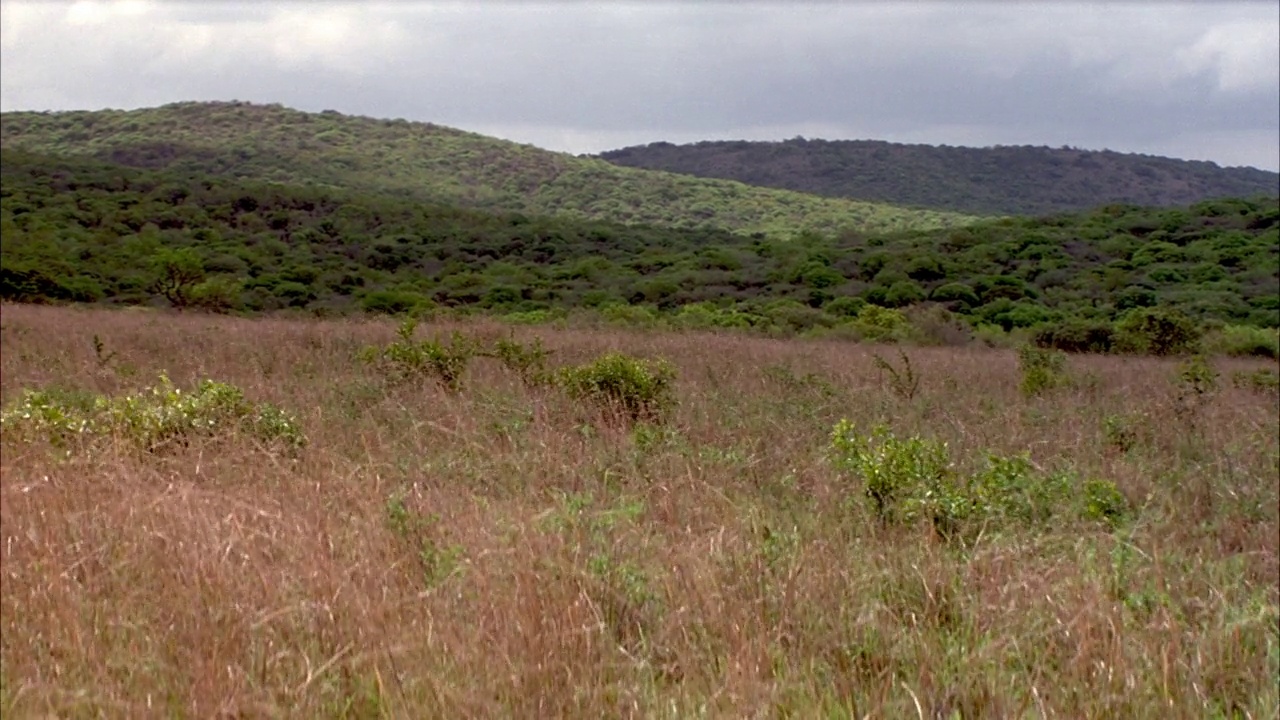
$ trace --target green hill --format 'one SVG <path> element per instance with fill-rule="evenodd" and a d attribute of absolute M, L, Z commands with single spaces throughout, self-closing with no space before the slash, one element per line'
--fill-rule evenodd
<path fill-rule="evenodd" d="M 83 157 L 56 157 L 0 149 L 0 297 L 7 300 L 151 303 L 167 294 L 171 302 L 219 309 L 259 311 L 293 307 L 319 312 L 394 311 L 430 304 L 500 313 L 559 312 L 581 306 L 717 326 L 748 326 L 792 332 L 847 323 L 869 305 L 900 310 L 931 301 L 969 324 L 1028 329 L 1065 321 L 1113 323 L 1131 309 L 1170 306 L 1201 320 L 1265 327 L 1280 327 L 1280 198 L 1211 201 L 1172 211 L 1115 204 L 1086 213 L 983 221 L 966 227 L 876 235 L 802 233 L 791 239 L 756 239 L 719 229 L 684 229 L 467 209 L 360 191 L 128 168 Z M 165 285 L 175 271 L 185 283 L 177 296 Z"/>
<path fill-rule="evenodd" d="M 656 143 L 601 153 L 600 157 L 620 166 L 675 172 L 697 177 L 731 179 L 758 186 L 904 206 L 939 209 L 981 215 L 1035 215 L 1091 209 L 1113 202 L 1162 207 L 1183 206 L 1209 199 L 1280 193 L 1280 174 L 1251 168 L 1223 168 L 1213 163 L 1104 151 L 1022 146 L 979 148 L 900 144 L 877 141 L 832 141 L 796 139 L 783 142 L 704 142 L 682 145 Z"/>
<path fill-rule="evenodd" d="M 975 218 L 953 213 L 914 210 L 749 186 L 736 182 L 625 168 L 597 159 L 580 158 L 431 124 L 348 116 L 334 112 L 306 113 L 274 105 L 223 102 L 215 103 L 180 103 L 135 111 L 13 112 L 0 115 L 0 146 L 44 153 L 82 155 L 134 167 L 300 185 L 313 184 L 493 211 L 565 216 L 676 227 L 719 227 L 741 232 L 788 236 L 801 230 L 874 232 L 962 225 Z"/>

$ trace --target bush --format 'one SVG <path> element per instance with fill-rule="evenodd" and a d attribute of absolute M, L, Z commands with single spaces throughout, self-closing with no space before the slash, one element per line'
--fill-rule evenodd
<path fill-rule="evenodd" d="M 886 523 L 909 523 L 926 519 L 944 539 L 956 541 L 999 528 L 1003 522 L 1039 528 L 1056 516 L 1081 518 L 1116 525 L 1130 512 L 1127 500 L 1112 483 L 1095 480 L 1086 482 L 1079 491 L 1070 474 L 1040 472 L 1026 455 L 1007 457 L 989 453 L 985 467 L 972 476 L 962 477 L 953 470 L 946 443 L 915 437 L 899 439 L 883 425 L 874 426 L 868 435 L 859 435 L 850 421 L 841 420 L 832 431 L 831 444 L 836 467 L 863 480 L 863 492 L 877 518 Z"/>
<path fill-rule="evenodd" d="M 1180 311 L 1167 308 L 1140 308 L 1124 313 L 1117 323 L 1117 347 L 1122 351 L 1132 353 L 1143 353 L 1160 356 L 1197 353 L 1203 333 L 1192 319 Z"/>
<path fill-rule="evenodd" d="M 243 432 L 265 442 L 280 442 L 292 449 L 303 448 L 308 442 L 293 417 L 271 404 L 249 402 L 238 387 L 210 380 L 202 380 L 192 392 L 182 392 L 162 373 L 159 384 L 136 393 L 119 397 L 97 396 L 54 390 L 26 390 L 0 417 L 0 426 L 27 439 L 42 437 L 59 448 L 107 437 L 123 438 L 150 452 L 156 451 L 167 445 L 184 444 L 196 436 L 213 437 L 228 432 Z"/>
<path fill-rule="evenodd" d="M 1205 344 L 1214 351 L 1237 357 L 1260 357 L 1274 359 L 1280 358 L 1280 330 L 1236 325 L 1227 325 L 1204 340 Z"/>
<path fill-rule="evenodd" d="M 424 375 L 433 377 L 452 392 L 461 388 L 461 379 L 470 361 L 478 352 L 474 342 L 455 331 L 448 346 L 437 339 L 414 342 L 412 338 L 417 325 L 416 319 L 408 318 L 402 322 L 398 330 L 399 340 L 384 347 L 370 346 L 363 349 L 360 355 L 365 362 L 382 364 L 395 381 L 401 381 Z"/>
<path fill-rule="evenodd" d="M 837 317 L 848 318 L 855 318 L 859 313 L 868 303 L 863 298 L 852 296 L 837 297 L 826 303 L 823 307 L 824 312 Z"/>
<path fill-rule="evenodd" d="M 930 299 L 936 302 L 953 304 L 958 308 L 970 308 L 978 306 L 980 302 L 979 298 L 973 288 L 963 283 L 953 282 L 944 284 L 936 288 L 930 295 Z"/>
<path fill-rule="evenodd" d="M 872 512 L 885 523 L 910 523 L 923 516 L 932 517 L 946 508 L 930 508 L 931 501 L 946 504 L 945 500 L 953 495 L 953 475 L 946 443 L 913 436 L 904 440 L 896 437 L 887 426 L 881 424 L 873 427 L 868 435 L 859 435 L 851 421 L 841 420 L 832 431 L 831 441 L 836 468 L 859 477 L 864 483 L 863 495 L 870 501 Z"/>
<path fill-rule="evenodd" d="M 942 305 L 934 304 L 913 306 L 903 312 L 909 324 L 908 334 L 911 340 L 923 345 L 946 346 L 965 346 L 973 339 L 973 332 L 965 321 Z"/>
<path fill-rule="evenodd" d="M 495 342 L 494 349 L 487 354 L 500 360 L 505 367 L 517 373 L 526 384 L 533 386 L 546 384 L 550 379 L 546 366 L 546 359 L 551 353 L 542 346 L 541 338 L 536 338 L 531 346 L 512 339 L 500 339 Z"/>
<path fill-rule="evenodd" d="M 1020 388 L 1025 396 L 1036 396 L 1069 383 L 1065 373 L 1065 355 L 1059 351 L 1028 346 L 1024 346 L 1018 350 L 1018 358 L 1022 376 Z"/>
<path fill-rule="evenodd" d="M 631 420 L 662 421 L 675 404 L 674 389 L 675 370 L 666 360 L 649 360 L 632 357 L 621 353 L 609 353 L 589 363 L 574 367 L 560 368 L 556 377 L 559 384 L 571 397 L 592 401 L 604 406 L 620 410 Z"/>
<path fill-rule="evenodd" d="M 868 304 L 862 308 L 857 317 L 851 324 L 862 338 L 869 341 L 895 341 L 903 338 L 909 329 L 909 323 L 901 311 Z"/>
<path fill-rule="evenodd" d="M 1130 509 L 1127 498 L 1122 494 L 1114 483 L 1110 481 L 1092 479 L 1084 482 L 1083 493 L 1084 503 L 1083 514 L 1086 519 L 1102 522 L 1114 527 L 1121 523 L 1128 514 Z"/>
<path fill-rule="evenodd" d="M 1236 371 L 1232 373 L 1232 385 L 1238 389 L 1245 389 L 1263 393 L 1271 393 L 1280 392 L 1280 375 L 1274 368 L 1263 368 L 1251 372 L 1243 371 Z"/>
<path fill-rule="evenodd" d="M 434 302 L 426 296 L 420 293 L 409 291 L 385 290 L 377 290 L 366 295 L 361 301 L 362 308 L 367 312 L 389 314 L 413 313 L 428 309 L 434 306 Z"/>
<path fill-rule="evenodd" d="M 1033 337 L 1034 344 L 1040 348 L 1060 350 L 1071 353 L 1110 353 L 1115 343 L 1115 330 L 1111 324 L 1104 321 L 1075 319 L 1047 325 L 1036 331 Z"/>

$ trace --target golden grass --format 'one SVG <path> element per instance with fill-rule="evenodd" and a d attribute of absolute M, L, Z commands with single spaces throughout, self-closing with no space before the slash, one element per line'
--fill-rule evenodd
<path fill-rule="evenodd" d="M 610 349 L 668 358 L 678 367 L 680 405 L 667 432 L 633 433 L 549 390 L 526 388 L 492 360 L 476 360 L 457 395 L 429 384 L 392 387 L 353 357 L 360 346 L 394 338 L 391 322 L 242 319 L 157 313 L 4 306 L 0 392 L 8 403 L 24 388 L 54 385 L 115 393 L 151 383 L 162 370 L 181 386 L 211 376 L 297 413 L 312 442 L 296 462 L 241 437 L 204 442 L 154 456 L 121 448 L 59 460 L 48 448 L 3 437 L 0 494 L 0 713 L 5 717 L 942 717 L 1276 717 L 1280 709 L 1280 563 L 1280 413 L 1276 396 L 1232 387 L 1225 376 L 1263 362 L 1215 360 L 1225 379 L 1193 430 L 1173 411 L 1175 360 L 1072 357 L 1076 385 L 1041 398 L 1022 397 L 1013 353 L 986 349 L 908 349 L 922 386 L 910 402 L 894 395 L 875 367 L 871 346 L 690 334 L 520 328 L 517 337 L 542 336 L 556 364 L 579 362 Z M 1037 465 L 1115 481 L 1138 510 L 1118 531 L 1075 521 L 991 536 L 964 550 L 943 544 L 923 528 L 881 528 L 857 501 L 861 489 L 833 470 L 825 448 L 839 418 L 947 440 L 961 465 L 979 464 L 986 452 L 1029 452 Z M 1103 427 L 1108 416 L 1127 417 L 1137 443 L 1126 452 L 1108 444 Z M 505 327 L 475 323 L 425 327 L 496 338 Z M 92 349 L 95 333 L 116 356 L 101 364 Z"/>

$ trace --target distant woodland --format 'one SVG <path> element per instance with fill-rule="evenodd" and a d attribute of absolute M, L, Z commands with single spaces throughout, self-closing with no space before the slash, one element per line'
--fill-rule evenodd
<path fill-rule="evenodd" d="M 684 145 L 657 143 L 605 152 L 599 157 L 621 166 L 673 172 L 699 177 L 729 179 L 763 187 L 780 188 L 819 195 L 981 215 L 1036 215 L 1092 209 L 1112 202 L 1160 207 L 1186 206 L 1206 199 L 1280 194 L 1280 174 L 1249 168 L 1223 168 L 1213 163 L 1105 151 L 1025 146 L 982 148 L 898 144 L 879 141 L 834 141 L 797 139 L 780 142 L 702 142 Z"/>

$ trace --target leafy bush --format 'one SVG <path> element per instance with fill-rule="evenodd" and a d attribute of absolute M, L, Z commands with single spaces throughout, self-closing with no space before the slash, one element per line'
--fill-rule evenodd
<path fill-rule="evenodd" d="M 1061 473 L 1041 475 L 1026 455 L 1007 457 L 992 453 L 987 455 L 987 463 L 984 469 L 969 480 L 965 491 L 973 507 L 971 514 L 984 519 L 999 519 L 1031 525 L 1045 522 L 1069 508 L 1072 496 L 1071 477 Z"/>
<path fill-rule="evenodd" d="M 1103 432 L 1107 445 L 1116 448 L 1122 452 L 1127 452 L 1137 443 L 1138 437 L 1133 421 L 1123 416 L 1109 415 L 1103 420 Z"/>
<path fill-rule="evenodd" d="M 989 453 L 985 467 L 967 478 L 954 471 L 946 443 L 914 436 L 906 439 L 897 438 L 884 424 L 873 427 L 868 435 L 860 435 L 848 420 L 841 420 L 832 431 L 831 442 L 835 467 L 864 481 L 863 494 L 871 504 L 871 510 L 882 522 L 906 524 L 926 519 L 945 540 L 960 541 L 1011 522 L 1036 528 L 1056 517 L 1074 517 L 1117 524 L 1129 513 L 1128 501 L 1111 482 L 1088 480 L 1079 493 L 1074 480 L 1068 473 L 1041 473 L 1026 455 L 1008 457 Z"/>
<path fill-rule="evenodd" d="M 867 303 L 863 298 L 852 296 L 841 296 L 835 298 L 828 302 L 823 306 L 823 310 L 829 314 L 834 316 L 848 318 L 856 317 Z"/>
<path fill-rule="evenodd" d="M 561 368 L 556 375 L 559 385 L 572 397 L 592 401 L 611 408 L 619 409 L 631 420 L 661 421 L 675 404 L 674 391 L 675 370 L 668 361 L 642 359 L 615 352 L 604 355 L 591 362 L 578 366 Z"/>
<path fill-rule="evenodd" d="M 424 375 L 433 377 L 452 392 L 461 389 L 461 379 L 471 360 L 477 353 L 476 343 L 455 331 L 448 346 L 435 338 L 415 343 L 413 337 L 418 321 L 413 318 L 406 318 L 398 329 L 399 340 L 384 347 L 370 346 L 363 349 L 359 355 L 366 363 L 381 363 L 395 380 L 400 381 Z"/>
<path fill-rule="evenodd" d="M 361 306 L 366 312 L 392 314 L 412 313 L 431 308 L 434 304 L 430 298 L 418 292 L 397 290 L 376 290 L 365 295 L 361 302 Z"/>
<path fill-rule="evenodd" d="M 886 308 L 876 305 L 868 304 L 861 309 L 856 318 L 851 324 L 862 338 L 869 341 L 890 341 L 900 339 L 909 330 L 909 322 L 903 313 L 897 310 Z"/>
<path fill-rule="evenodd" d="M 304 447 L 307 441 L 293 416 L 270 404 L 249 402 L 238 387 L 210 380 L 202 380 L 192 392 L 184 392 L 173 385 L 167 376 L 161 375 L 159 384 L 136 393 L 118 397 L 94 396 L 55 390 L 26 390 L 0 417 L 0 426 L 28 440 L 42 437 L 59 448 L 107 437 L 118 437 L 134 443 L 147 451 L 155 451 L 166 445 L 181 444 L 196 436 L 212 437 L 227 432 L 241 432 L 266 442 L 280 442 L 294 450 Z"/>
<path fill-rule="evenodd" d="M 1175 413 L 1194 427 L 1197 423 L 1201 410 L 1206 406 L 1218 389 L 1219 373 L 1202 355 L 1196 355 L 1179 365 L 1175 381 L 1177 389 L 1174 404 Z"/>
<path fill-rule="evenodd" d="M 1280 392 L 1280 374 L 1274 368 L 1263 368 L 1251 372 L 1243 371 L 1235 371 L 1232 375 L 1232 385 L 1237 388 L 1251 390 L 1256 392 L 1269 393 Z"/>
<path fill-rule="evenodd" d="M 505 367 L 517 373 L 525 383 L 532 386 L 546 384 L 550 379 L 546 366 L 546 359 L 551 353 L 543 347 L 541 339 L 536 337 L 532 345 L 526 345 L 512 338 L 508 339 L 500 338 L 495 342 L 494 349 L 487 354 L 500 360 Z"/>
<path fill-rule="evenodd" d="M 925 304 L 908 307 L 904 312 L 909 324 L 907 335 L 910 340 L 918 344 L 938 346 L 965 346 L 973 339 L 973 333 L 969 326 L 958 316 L 941 304 Z"/>
<path fill-rule="evenodd" d="M 1037 330 L 1033 338 L 1035 345 L 1041 348 L 1054 349 L 1072 353 L 1110 353 L 1115 343 L 1115 328 L 1105 321 L 1075 319 L 1046 325 Z"/>
<path fill-rule="evenodd" d="M 1127 311 L 1117 322 L 1117 347 L 1124 352 L 1141 353 L 1161 356 L 1194 353 L 1199 349 L 1202 332 L 1193 319 L 1178 310 L 1166 308 L 1141 308 Z"/>
<path fill-rule="evenodd" d="M 1130 510 L 1128 500 L 1111 481 L 1092 479 L 1085 482 L 1083 487 L 1084 507 L 1084 518 L 1104 522 L 1114 527 L 1124 520 Z"/>
<path fill-rule="evenodd" d="M 1022 346 L 1018 351 L 1018 358 L 1022 376 L 1020 387 L 1023 394 L 1030 397 L 1039 395 L 1059 387 L 1065 386 L 1069 382 L 1065 372 L 1065 354 L 1059 351 L 1029 346 Z"/>
<path fill-rule="evenodd" d="M 953 474 L 946 443 L 913 436 L 905 440 L 897 438 L 888 427 L 882 424 L 875 425 L 867 435 L 860 435 L 849 420 L 841 420 L 832 431 L 831 442 L 835 454 L 834 461 L 837 468 L 860 478 L 864 484 L 863 494 L 869 500 L 876 516 L 886 522 L 911 522 L 926 514 L 931 517 L 945 510 L 948 499 L 954 496 Z"/>
<path fill-rule="evenodd" d="M 1214 350 L 1230 356 L 1245 357 L 1260 357 L 1274 359 L 1280 358 L 1280 330 L 1238 325 L 1227 325 L 1206 339 L 1205 344 Z"/>

